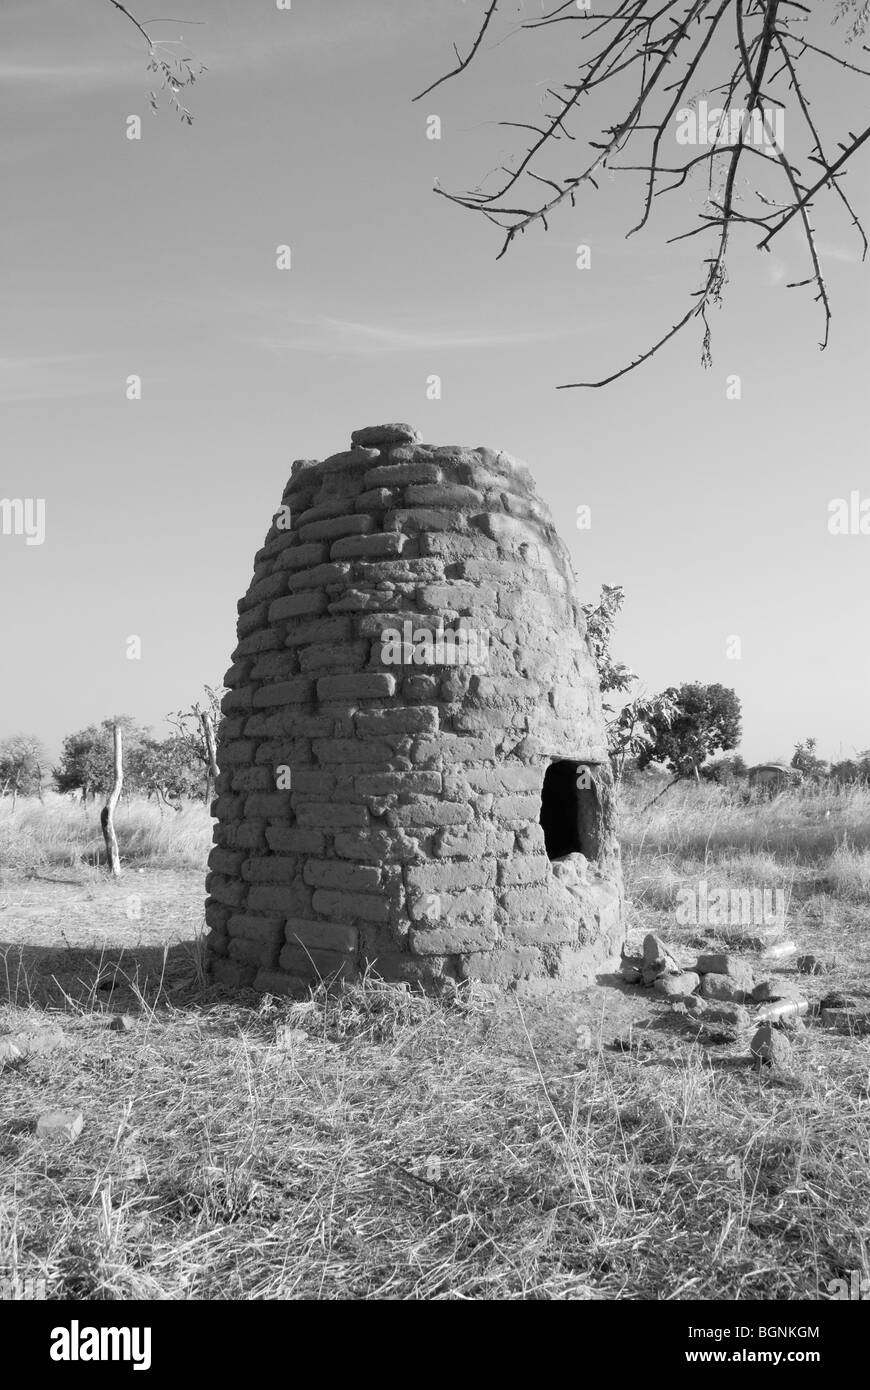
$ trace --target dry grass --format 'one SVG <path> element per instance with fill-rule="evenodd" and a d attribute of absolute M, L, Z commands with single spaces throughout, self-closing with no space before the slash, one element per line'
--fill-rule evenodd
<path fill-rule="evenodd" d="M 856 850 L 870 849 L 870 788 L 802 787 L 769 799 L 714 785 L 687 783 L 678 784 L 649 810 L 643 810 L 656 789 L 641 785 L 623 791 L 620 833 L 624 846 L 667 854 L 690 852 L 695 856 L 739 850 L 774 854 L 779 860 L 815 863 L 847 842 Z"/>
<path fill-rule="evenodd" d="M 134 1036 L 111 1033 L 95 999 L 66 1021 L 70 1051 L 5 1079 L 14 1120 L 1 1130 L 6 1203 L 0 1210 L 0 1263 L 46 1281 L 51 1298 L 695 1298 L 786 1299 L 823 1297 L 827 1281 L 866 1266 L 867 1253 L 856 1216 L 869 1197 L 867 1076 L 854 1074 L 847 1040 L 820 1035 L 808 1049 L 799 1076 L 760 1079 L 748 1066 L 717 1067 L 697 1045 L 646 1062 L 599 1047 L 590 1054 L 536 1059 L 534 1010 L 526 1023 L 473 999 L 449 1009 L 396 988 L 368 986 L 301 1004 L 226 1001 L 203 994 L 183 1008 L 141 1000 Z M 45 1151 L 32 1134 L 26 1118 L 50 1100 L 84 1111 L 86 1127 L 76 1145 Z M 274 1042 L 281 1024 L 301 1029 L 305 1037 L 288 1052 Z"/>
<path fill-rule="evenodd" d="M 57 1019 L 69 1038 L 67 1049 L 3 1071 L 7 1118 L 0 1125 L 0 1270 L 47 1280 L 48 1297 L 129 1298 L 820 1299 L 830 1280 L 868 1269 L 869 1039 L 841 1037 L 815 1023 L 795 1040 L 795 1066 L 782 1074 L 755 1072 L 741 1048 L 703 1046 L 665 1004 L 610 985 L 561 1003 L 488 1002 L 470 992 L 439 1003 L 375 981 L 297 1002 L 227 996 L 204 982 L 193 925 L 160 964 L 138 950 L 81 949 L 60 993 L 46 990 L 38 955 L 10 972 L 1 1024 L 11 1031 Z M 699 788 L 655 816 L 655 827 L 625 817 L 626 868 L 636 899 L 632 924 L 670 930 L 674 889 L 705 875 L 710 883 L 789 887 L 791 932 L 803 947 L 831 954 L 834 974 L 805 980 L 810 997 L 846 984 L 867 1000 L 866 859 L 859 797 L 818 808 L 797 797 L 789 807 L 729 807 L 718 789 Z M 53 1106 L 84 1113 L 78 1141 L 44 1148 L 34 1135 L 34 1118 Z M 614 1042 L 628 1021 L 642 1048 L 622 1051 Z M 109 1030 L 113 1011 L 135 1016 L 131 1033 Z M 593 1047 L 577 1051 L 577 1023 L 590 1026 Z"/>
<path fill-rule="evenodd" d="M 104 861 L 105 848 L 99 820 L 101 804 L 89 803 L 87 807 L 67 796 L 49 793 L 42 804 L 35 800 L 20 800 L 13 814 L 9 797 L 0 799 L 0 866 L 23 874 L 50 867 L 96 866 Z M 121 801 L 114 818 L 121 857 L 128 861 L 146 862 L 156 867 L 201 867 L 212 844 L 212 821 L 207 807 L 201 803 L 189 803 L 179 812 L 139 797 Z"/>

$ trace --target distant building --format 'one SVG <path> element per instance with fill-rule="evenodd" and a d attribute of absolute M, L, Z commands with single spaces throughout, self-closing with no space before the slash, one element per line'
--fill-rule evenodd
<path fill-rule="evenodd" d="M 791 786 L 799 785 L 803 781 L 802 773 L 797 769 L 783 763 L 763 763 L 749 769 L 749 783 L 750 789 L 757 788 L 771 793 L 781 791 Z"/>

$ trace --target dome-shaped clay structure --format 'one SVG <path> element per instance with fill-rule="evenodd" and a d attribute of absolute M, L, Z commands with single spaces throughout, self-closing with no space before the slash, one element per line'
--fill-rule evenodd
<path fill-rule="evenodd" d="M 473 979 L 497 985 L 562 981 L 584 984 L 617 963 L 623 935 L 621 882 L 600 693 L 569 558 L 525 466 L 499 450 L 425 446 L 407 425 L 386 425 L 355 432 L 351 450 L 321 461 L 297 461 L 239 609 L 238 636 L 219 735 L 215 841 L 207 884 L 208 950 L 214 979 L 283 994 L 319 980 L 354 980 L 366 973 L 436 989 L 446 980 Z"/>

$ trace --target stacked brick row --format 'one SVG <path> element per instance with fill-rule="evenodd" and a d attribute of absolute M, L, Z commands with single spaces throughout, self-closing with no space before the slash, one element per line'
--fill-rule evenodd
<path fill-rule="evenodd" d="M 229 984 L 285 994 L 320 978 L 354 980 L 366 971 L 436 989 L 444 979 L 485 981 L 586 980 L 618 954 L 622 931 L 618 862 L 605 854 L 582 892 L 568 892 L 551 869 L 539 820 L 544 772 L 552 759 L 607 763 L 600 695 L 567 553 L 525 467 L 504 453 L 484 448 L 426 447 L 408 426 L 381 426 L 355 432 L 351 450 L 320 462 L 297 461 L 239 609 L 238 634 L 219 737 L 215 840 L 207 883 L 208 950 L 213 976 Z M 465 634 L 473 660 L 449 665 L 440 651 L 408 644 L 440 630 Z M 389 632 L 403 634 L 403 645 L 389 647 Z"/>

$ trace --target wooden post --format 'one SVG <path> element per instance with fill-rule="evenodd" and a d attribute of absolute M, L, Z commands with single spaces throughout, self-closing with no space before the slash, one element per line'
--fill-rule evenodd
<path fill-rule="evenodd" d="M 199 713 L 208 757 L 208 767 L 206 777 L 206 805 L 210 800 L 212 783 L 218 778 L 219 770 L 216 759 L 216 749 L 213 725 L 210 713 L 204 711 Z"/>
<path fill-rule="evenodd" d="M 121 791 L 123 780 L 122 729 L 116 724 L 113 728 L 114 756 L 114 781 L 108 801 L 101 812 L 101 825 L 106 845 L 108 865 L 112 876 L 116 878 L 120 877 L 120 865 L 118 845 L 113 822 L 113 816 Z"/>

